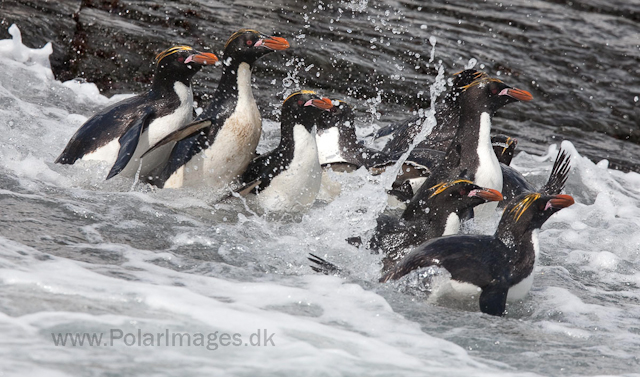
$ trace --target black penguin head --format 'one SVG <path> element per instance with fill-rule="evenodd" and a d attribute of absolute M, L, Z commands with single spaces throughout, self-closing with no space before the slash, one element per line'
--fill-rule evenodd
<path fill-rule="evenodd" d="M 302 124 L 310 133 L 313 127 L 321 123 L 323 117 L 323 113 L 329 113 L 334 107 L 332 101 L 328 98 L 321 97 L 312 91 L 304 90 L 291 94 L 282 104 L 281 126 L 283 133 L 287 129 L 292 128 L 297 124 Z"/>
<path fill-rule="evenodd" d="M 515 139 L 503 134 L 499 134 L 491 136 L 491 141 L 494 152 L 497 157 L 499 162 L 509 166 L 513 158 L 518 141 Z"/>
<path fill-rule="evenodd" d="M 241 29 L 233 34 L 228 40 L 224 49 L 224 64 L 229 65 L 233 63 L 238 64 L 244 62 L 251 65 L 259 58 L 267 54 L 277 50 L 284 50 L 291 47 L 286 39 L 279 37 L 267 36 L 255 30 L 247 29 Z"/>
<path fill-rule="evenodd" d="M 520 101 L 529 101 L 533 99 L 532 95 L 527 91 L 513 88 L 505 84 L 500 80 L 492 78 L 485 73 L 476 71 L 475 73 L 466 72 L 461 79 L 459 85 L 467 82 L 470 77 L 474 77 L 471 83 L 461 86 L 460 102 L 465 104 L 465 106 L 473 106 L 479 108 L 480 111 L 486 111 L 493 115 L 497 110 L 511 102 Z"/>
<path fill-rule="evenodd" d="M 538 229 L 555 213 L 562 209 L 570 206 L 574 204 L 574 199 L 569 195 L 545 195 L 538 193 L 524 193 L 516 198 L 505 208 L 498 228 L 498 232 L 509 230 L 512 234 L 523 233 L 530 230 Z"/>
<path fill-rule="evenodd" d="M 214 65 L 219 59 L 212 53 L 205 53 L 199 52 L 188 46 L 175 46 L 164 51 L 158 54 L 155 59 L 156 63 L 156 69 L 154 79 L 154 84 L 167 82 L 171 86 L 176 80 L 188 84 L 191 78 L 201 69 L 203 65 Z"/>
<path fill-rule="evenodd" d="M 427 207 L 437 210 L 444 210 L 448 213 L 459 213 L 470 209 L 481 204 L 492 201 L 501 201 L 503 198 L 502 194 L 497 190 L 481 187 L 468 180 L 460 179 L 440 183 L 430 188 L 430 194 L 427 200 L 431 202 Z"/>

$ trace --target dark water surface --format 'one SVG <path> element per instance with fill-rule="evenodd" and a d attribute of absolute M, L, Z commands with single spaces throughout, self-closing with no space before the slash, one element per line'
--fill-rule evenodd
<path fill-rule="evenodd" d="M 289 38 L 293 49 L 263 58 L 256 70 L 256 97 L 266 117 L 277 118 L 280 100 L 288 89 L 315 88 L 332 97 L 347 99 L 357 107 L 363 124 L 374 122 L 379 125 L 404 118 L 413 110 L 428 106 L 428 91 L 440 61 L 448 75 L 462 69 L 473 57 L 480 68 L 514 86 L 528 90 L 534 95 L 534 102 L 512 105 L 502 110 L 494 123 L 497 130 L 519 138 L 521 149 L 539 153 L 551 142 L 570 139 L 581 152 L 595 160 L 609 159 L 612 167 L 640 172 L 640 0 L 531 1 L 371 1 L 363 0 L 341 1 L 204 1 L 184 0 L 167 2 L 75 0 L 37 1 L 1 1 L 2 23 L 0 37 L 8 38 L 6 29 L 13 21 L 22 27 L 25 44 L 38 48 L 48 41 L 54 42 L 53 71 L 60 80 L 79 77 L 96 83 L 105 94 L 142 91 L 150 82 L 153 56 L 160 50 L 177 43 L 186 43 L 219 53 L 229 35 L 239 28 L 249 27 Z M 195 88 L 196 96 L 205 105 L 216 85 L 220 69 L 202 70 Z M 430 63 L 431 37 L 436 37 L 435 61 Z"/>

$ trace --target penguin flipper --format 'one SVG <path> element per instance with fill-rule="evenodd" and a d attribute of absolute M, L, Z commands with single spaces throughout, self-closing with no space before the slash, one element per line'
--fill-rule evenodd
<path fill-rule="evenodd" d="M 254 158 L 240 178 L 242 186 L 234 191 L 240 195 L 245 196 L 250 193 L 268 186 L 272 178 L 270 174 L 272 174 L 277 170 L 279 159 L 271 152 L 260 155 Z"/>
<path fill-rule="evenodd" d="M 153 146 L 144 153 L 141 157 L 142 158 L 153 151 L 157 149 L 170 142 L 183 140 L 188 138 L 193 135 L 197 132 L 203 129 L 212 125 L 212 121 L 209 119 L 205 119 L 203 120 L 190 123 L 175 131 L 166 136 Z"/>
<path fill-rule="evenodd" d="M 242 196 L 246 196 L 250 193 L 258 186 L 263 182 L 259 179 L 244 185 L 240 188 L 235 190 L 235 192 Z"/>
<path fill-rule="evenodd" d="M 480 308 L 483 313 L 496 316 L 503 316 L 506 308 L 506 301 L 509 287 L 505 284 L 493 284 L 482 288 L 482 292 L 479 299 Z"/>
<path fill-rule="evenodd" d="M 139 142 L 140 136 L 149 123 L 149 119 L 154 112 L 152 109 L 146 109 L 141 117 L 136 120 L 133 124 L 119 139 L 120 148 L 115 162 L 106 178 L 108 180 L 121 172 L 127 165 L 131 159 Z"/>
<path fill-rule="evenodd" d="M 570 162 L 571 158 L 566 151 L 561 149 L 556 158 L 549 178 L 546 184 L 542 187 L 541 192 L 550 195 L 557 195 L 564 189 L 571 167 Z"/>

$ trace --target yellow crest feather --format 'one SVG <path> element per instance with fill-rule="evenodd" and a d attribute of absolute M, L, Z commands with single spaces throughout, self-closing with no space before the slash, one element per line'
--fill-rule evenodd
<path fill-rule="evenodd" d="M 490 82 L 497 82 L 502 83 L 502 81 L 498 79 L 494 78 L 491 77 L 484 72 L 476 72 L 474 75 L 474 81 L 468 85 L 462 86 L 463 91 L 465 91 L 470 88 L 474 86 L 482 85 L 486 84 Z"/>
<path fill-rule="evenodd" d="M 473 182 L 468 180 L 460 179 L 461 180 L 456 180 L 447 182 L 443 182 L 436 185 L 430 188 L 430 190 L 436 190 L 430 196 L 430 198 L 439 194 L 446 190 L 448 188 L 456 184 L 461 183 L 467 183 L 472 184 Z"/>
<path fill-rule="evenodd" d="M 540 198 L 541 194 L 537 193 L 533 193 L 526 196 L 511 209 L 509 213 L 512 214 L 516 222 L 519 220 L 522 215 L 536 200 Z"/>
<path fill-rule="evenodd" d="M 162 59 L 179 51 L 189 51 L 193 50 L 193 48 L 189 46 L 183 45 L 181 46 L 175 46 L 163 51 L 157 55 L 155 59 L 157 64 L 158 63 L 162 60 Z"/>
<path fill-rule="evenodd" d="M 314 91 L 308 90 L 301 90 L 297 92 L 292 93 L 282 102 L 287 102 L 290 98 L 298 94 L 311 94 L 316 95 L 318 94 Z"/>

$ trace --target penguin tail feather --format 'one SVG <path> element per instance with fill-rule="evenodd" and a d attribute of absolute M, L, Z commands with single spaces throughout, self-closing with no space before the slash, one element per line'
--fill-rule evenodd
<path fill-rule="evenodd" d="M 343 272 L 341 268 L 330 262 L 329 262 L 322 258 L 314 254 L 310 253 L 308 254 L 312 257 L 308 257 L 308 260 L 314 263 L 314 265 L 310 265 L 311 269 L 318 273 L 322 273 L 326 275 L 333 275 L 340 276 Z"/>
<path fill-rule="evenodd" d="M 564 188 L 571 169 L 571 156 L 566 151 L 561 149 L 556 158 L 549 178 L 547 182 L 543 187 L 541 191 L 548 195 L 556 195 L 561 193 Z"/>

